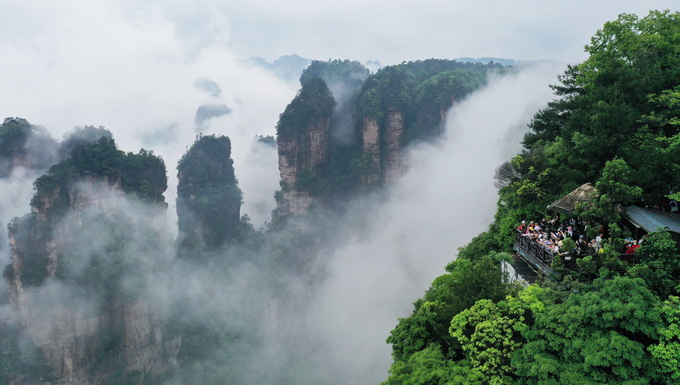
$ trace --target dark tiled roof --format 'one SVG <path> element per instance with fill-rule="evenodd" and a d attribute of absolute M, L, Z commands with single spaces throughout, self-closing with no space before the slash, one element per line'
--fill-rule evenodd
<path fill-rule="evenodd" d="M 635 206 L 629 206 L 624 209 L 623 215 L 632 223 L 636 226 L 643 229 L 648 232 L 652 232 L 657 231 L 660 227 L 672 232 L 680 233 L 680 214 L 679 214 L 647 209 Z"/>

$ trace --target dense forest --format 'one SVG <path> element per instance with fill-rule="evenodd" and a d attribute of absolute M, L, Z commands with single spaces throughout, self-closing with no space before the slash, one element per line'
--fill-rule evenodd
<path fill-rule="evenodd" d="M 38 171 L 30 213 L 9 223 L 13 261 L 2 271 L 11 293 L 0 297 L 0 319 L 0 383 L 103 384 L 340 384 L 347 379 L 332 374 L 352 372 L 352 368 L 329 366 L 337 348 L 311 336 L 317 329 L 315 294 L 333 274 L 325 258 L 352 238 L 368 237 L 373 205 L 389 193 L 390 177 L 408 167 L 394 160 L 414 145 L 436 143 L 445 133 L 446 113 L 489 82 L 489 75 L 508 76 L 520 70 L 491 62 L 485 64 L 431 59 L 384 67 L 374 74 L 358 62 L 346 60 L 312 61 L 300 76 L 300 90 L 279 117 L 275 137 L 254 138 L 278 147 L 281 184 L 271 222 L 256 230 L 240 212 L 243 196 L 236 177 L 231 141 L 227 136 L 199 134 L 177 163 L 177 237 L 173 240 L 163 221 L 168 182 L 164 160 L 149 150 L 126 153 L 119 150 L 111 132 L 101 127 L 80 127 L 56 142 L 44 129 L 20 118 L 7 118 L 0 127 L 0 179 L 19 167 Z M 499 189 L 496 215 L 489 228 L 460 249 L 406 317 L 397 320 L 386 341 L 392 347 L 392 364 L 382 385 L 507 384 L 680 384 L 680 252 L 671 232 L 664 229 L 648 233 L 633 255 L 622 256 L 632 234 L 621 223 L 623 206 L 669 208 L 680 196 L 680 13 L 654 11 L 642 18 L 625 13 L 602 27 L 587 46 L 588 60 L 568 67 L 551 87 L 556 98 L 532 117 L 519 154 L 498 167 L 495 178 Z M 572 258 L 579 236 L 564 237 L 563 252 L 555 254 L 549 274 L 540 274 L 535 284 L 514 280 L 502 266 L 513 261 L 513 247 L 518 227 L 588 222 L 584 237 L 597 239 L 598 250 Z M 548 204 L 588 182 L 598 191 L 568 214 L 546 210 Z M 291 199 L 312 201 L 300 214 L 282 209 Z M 291 166 L 287 180 L 283 166 Z"/>
<path fill-rule="evenodd" d="M 387 341 L 392 344 L 394 360 L 386 384 L 624 384 L 677 384 L 680 380 L 680 336 L 677 323 L 680 312 L 680 253 L 669 232 L 661 228 L 647 236 L 633 261 L 621 259 L 624 243 L 631 234 L 619 225 L 622 205 L 663 208 L 678 197 L 679 132 L 680 70 L 680 14 L 654 11 L 642 18 L 625 13 L 599 30 L 585 48 L 590 57 L 580 64 L 570 66 L 552 87 L 556 98 L 534 116 L 523 142 L 524 150 L 497 170 L 497 184 L 500 188 L 497 215 L 489 230 L 473 239 L 446 268 L 447 274 L 436 278 L 409 317 L 400 319 Z M 589 181 L 598 192 L 589 202 L 580 204 L 571 216 L 594 223 L 593 230 L 605 231 L 598 257 L 579 258 L 575 267 L 565 269 L 562 257 L 552 261 L 554 273 L 527 287 L 508 282 L 498 263 L 508 259 L 516 228 L 524 221 L 552 220 L 558 215 L 545 209 L 551 202 Z M 564 214 L 559 219 L 567 224 L 571 217 Z"/>

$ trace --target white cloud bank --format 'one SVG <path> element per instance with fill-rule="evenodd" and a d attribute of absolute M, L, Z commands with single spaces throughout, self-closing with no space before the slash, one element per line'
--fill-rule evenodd
<path fill-rule="evenodd" d="M 413 167 L 394 187 L 385 201 L 374 203 L 375 214 L 367 231 L 329 256 L 329 276 L 306 307 L 308 311 L 304 320 L 288 323 L 300 327 L 288 333 L 306 335 L 311 346 L 319 346 L 323 353 L 310 356 L 310 375 L 330 383 L 379 383 L 387 378 L 391 348 L 384 343 L 398 319 L 409 315 L 414 301 L 421 296 L 435 277 L 444 273 L 444 266 L 455 258 L 457 249 L 485 230 L 492 221 L 497 197 L 493 182 L 494 169 L 518 150 L 519 143 L 534 112 L 553 97 L 547 86 L 563 68 L 556 66 L 543 66 L 494 80 L 486 87 L 453 108 L 448 117 L 446 139 L 436 146 L 424 146 L 412 152 Z"/>

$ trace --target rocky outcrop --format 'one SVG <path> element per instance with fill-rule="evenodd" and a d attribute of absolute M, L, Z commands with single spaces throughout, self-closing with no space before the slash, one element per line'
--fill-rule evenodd
<path fill-rule="evenodd" d="M 126 156 L 114 151 L 108 155 L 117 159 L 109 164 L 120 164 L 118 169 L 108 169 L 108 176 L 94 175 L 74 177 L 77 173 L 78 155 L 73 155 L 70 161 L 52 169 L 52 173 L 36 181 L 37 192 L 32 201 L 32 212 L 23 218 L 14 220 L 9 227 L 11 262 L 3 274 L 9 283 L 10 301 L 17 311 L 22 332 L 40 353 L 47 370 L 40 383 L 59 385 L 84 385 L 109 383 L 113 377 L 129 382 L 136 378 L 161 374 L 172 365 L 181 343 L 181 337 L 169 337 L 155 307 L 144 296 L 145 275 L 153 267 L 151 261 L 162 262 L 164 257 L 159 244 L 167 241 L 160 234 L 160 224 L 164 223 L 167 206 L 164 202 L 142 202 L 125 198 L 134 191 L 124 191 L 124 182 L 136 168 L 126 169 Z M 72 178 L 56 179 L 62 167 L 68 169 Z M 116 147 L 112 142 L 92 149 L 103 152 Z"/>
<path fill-rule="evenodd" d="M 331 117 L 325 117 L 315 121 L 294 137 L 284 138 L 278 137 L 279 168 L 281 176 L 282 193 L 284 203 L 280 209 L 286 215 L 298 215 L 306 213 L 310 206 L 315 200 L 312 196 L 312 191 L 305 189 L 300 189 L 300 177 L 303 172 L 310 174 L 319 172 L 327 165 L 329 160 L 330 134 Z"/>
<path fill-rule="evenodd" d="M 402 145 L 401 141 L 404 134 L 404 119 L 401 111 L 389 109 L 387 113 L 384 140 L 384 147 L 385 151 L 384 160 L 382 167 L 382 173 L 383 181 L 389 183 L 397 181 L 405 172 L 403 162 Z"/>
<path fill-rule="evenodd" d="M 296 97 L 288 106 L 280 118 L 277 128 L 277 140 L 279 160 L 279 168 L 281 176 L 281 190 L 277 203 L 277 216 L 282 217 L 306 213 L 320 191 L 324 182 L 323 174 L 324 168 L 328 165 L 330 157 L 331 123 L 335 102 L 332 95 L 325 82 L 320 78 L 314 78 L 304 85 Z"/>
<path fill-rule="evenodd" d="M 240 214 L 242 195 L 237 182 L 231 157 L 231 143 L 229 137 L 209 135 L 200 137 L 181 159 L 178 165 L 177 209 L 178 221 L 178 242 L 180 246 L 180 252 L 199 249 L 214 249 L 231 242 L 237 237 L 238 230 L 241 225 Z"/>
<path fill-rule="evenodd" d="M 402 138 L 404 134 L 404 123 L 403 114 L 399 111 L 393 109 L 389 109 L 385 121 L 385 127 L 382 131 L 377 121 L 373 118 L 364 118 L 362 126 L 362 154 L 367 163 L 364 167 L 364 171 L 361 176 L 362 182 L 364 186 L 372 186 L 387 182 L 388 183 L 397 181 L 405 172 L 405 166 L 403 160 Z"/>
<path fill-rule="evenodd" d="M 374 185 L 380 182 L 381 178 L 381 142 L 380 128 L 375 118 L 364 118 L 362 126 L 362 153 L 367 163 L 361 176 L 363 185 L 367 186 Z"/>
<path fill-rule="evenodd" d="M 41 351 L 46 364 L 51 369 L 44 383 L 57 385 L 92 384 L 104 384 L 113 376 L 124 375 L 155 375 L 165 372 L 173 362 L 181 344 L 180 337 L 169 339 L 164 336 L 165 332 L 162 322 L 154 315 L 158 312 L 146 301 L 130 301 L 107 304 L 106 311 L 99 311 L 83 306 L 54 306 L 37 308 L 29 305 L 45 299 L 33 298 L 37 293 L 23 294 L 27 303 L 22 314 L 22 321 L 24 328 L 34 343 Z"/>
<path fill-rule="evenodd" d="M 276 194 L 278 216 L 303 215 L 315 201 L 323 204 L 345 200 L 351 193 L 360 189 L 368 190 L 395 182 L 404 175 L 408 167 L 404 150 L 410 143 L 435 141 L 444 133 L 447 112 L 450 107 L 483 84 L 488 69 L 496 69 L 495 65 L 484 66 L 468 63 L 432 59 L 386 67 L 372 75 L 358 63 L 337 61 L 313 62 L 300 77 L 302 88 L 280 117 L 277 127 L 277 138 L 282 190 Z"/>

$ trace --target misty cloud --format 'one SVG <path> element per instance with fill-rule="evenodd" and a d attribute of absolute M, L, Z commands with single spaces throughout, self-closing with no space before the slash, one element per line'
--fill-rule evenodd
<path fill-rule="evenodd" d="M 0 243 L 0 262 L 4 267 L 9 261 L 9 249 L 6 234 L 7 224 L 15 217 L 20 217 L 27 213 L 30 209 L 30 201 L 33 194 L 33 180 L 38 176 L 34 170 L 30 170 L 23 168 L 18 168 L 13 171 L 9 178 L 0 179 L 0 191 L 3 191 L 0 195 L 0 224 L 2 231 L 3 237 Z"/>
<path fill-rule="evenodd" d="M 231 109 L 227 105 L 223 104 L 203 104 L 197 109 L 194 120 L 198 131 L 201 131 L 205 122 L 210 119 L 226 115 L 230 113 Z"/>
<path fill-rule="evenodd" d="M 194 86 L 206 92 L 211 96 L 217 98 L 221 96 L 222 92 L 222 88 L 216 82 L 206 78 L 201 78 L 194 81 Z"/>
<path fill-rule="evenodd" d="M 385 379 L 390 362 L 390 348 L 384 342 L 399 318 L 409 315 L 412 302 L 420 297 L 434 277 L 444 273 L 444 266 L 455 258 L 456 250 L 492 223 L 497 191 L 493 184 L 494 169 L 510 154 L 517 151 L 526 126 L 533 112 L 553 97 L 548 85 L 563 68 L 554 66 L 527 69 L 517 74 L 491 80 L 489 85 L 452 108 L 448 115 L 446 138 L 440 144 L 419 146 L 410 153 L 412 168 L 388 193 L 386 198 L 370 201 L 360 205 L 362 212 L 370 208 L 369 226 L 322 260 L 328 277 L 314 293 L 300 322 L 289 322 L 314 339 L 313 343 L 323 348 L 323 355 L 309 352 L 310 368 L 318 368 L 317 378 L 337 379 L 336 383 L 378 383 Z"/>

